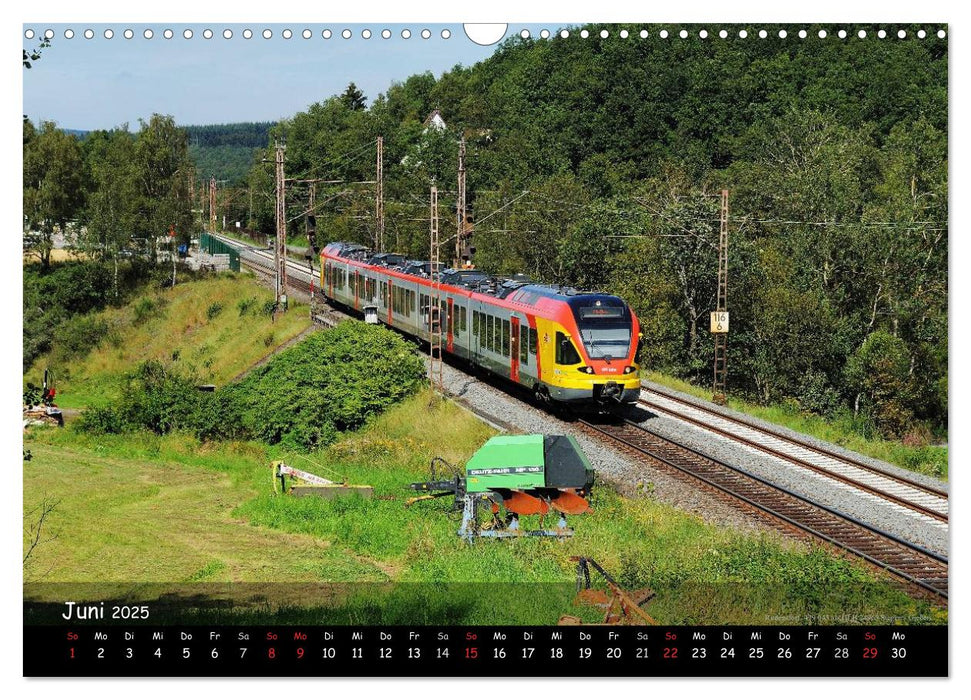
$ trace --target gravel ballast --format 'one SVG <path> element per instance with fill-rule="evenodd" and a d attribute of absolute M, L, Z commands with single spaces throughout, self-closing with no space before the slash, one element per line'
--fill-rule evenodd
<path fill-rule="evenodd" d="M 815 501 L 847 514 L 901 538 L 943 555 L 949 552 L 948 525 L 816 473 L 679 420 L 640 409 L 633 417 L 644 426 L 662 436 L 679 442 L 743 469 Z M 742 415 L 747 420 L 836 452 L 841 452 L 889 472 L 901 473 L 914 481 L 942 486 L 938 481 L 873 459 L 864 457 L 816 439 Z M 723 415 L 740 415 L 733 411 L 720 410 Z M 684 395 L 664 387 L 665 391 L 680 396 Z"/>

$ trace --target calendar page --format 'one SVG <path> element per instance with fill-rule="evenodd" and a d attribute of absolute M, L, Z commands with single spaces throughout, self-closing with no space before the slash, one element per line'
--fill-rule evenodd
<path fill-rule="evenodd" d="M 309 22 L 130 22 L 25 22 L 23 26 L 23 363 L 23 675 L 29 677 L 945 677 L 949 674 L 948 267 L 948 23 L 940 22 L 767 23 L 550 21 L 523 23 L 328 22 L 324 7 Z"/>

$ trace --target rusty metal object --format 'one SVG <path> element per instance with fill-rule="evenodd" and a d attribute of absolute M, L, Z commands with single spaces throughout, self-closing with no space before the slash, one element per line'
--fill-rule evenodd
<path fill-rule="evenodd" d="M 605 611 L 603 619 L 599 624 L 608 625 L 658 625 L 657 621 L 645 612 L 641 607 L 650 601 L 655 595 L 654 591 L 646 588 L 633 592 L 627 592 L 594 560 L 587 557 L 575 556 L 570 559 L 577 562 L 577 571 L 578 593 L 574 602 L 601 608 Z M 592 588 L 590 570 L 592 566 L 606 581 L 607 591 Z M 580 625 L 584 624 L 578 616 L 564 615 L 558 621 L 558 625 Z"/>

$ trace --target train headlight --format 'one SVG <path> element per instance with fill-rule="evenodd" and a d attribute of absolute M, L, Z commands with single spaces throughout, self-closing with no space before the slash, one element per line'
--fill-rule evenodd
<path fill-rule="evenodd" d="M 625 374 L 629 374 L 633 373 L 637 371 L 637 368 L 634 366 L 628 366 L 624 368 L 623 373 Z"/>
<path fill-rule="evenodd" d="M 594 374 L 594 370 L 592 367 L 582 366 L 578 368 L 578 371 L 583 373 L 590 374 Z"/>

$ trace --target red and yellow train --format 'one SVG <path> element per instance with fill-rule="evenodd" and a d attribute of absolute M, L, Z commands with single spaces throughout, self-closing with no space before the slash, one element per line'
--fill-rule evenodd
<path fill-rule="evenodd" d="M 636 358 L 640 336 L 638 320 L 630 307 L 617 296 L 528 283 L 501 286 L 491 294 L 443 282 L 437 285 L 428 277 L 410 274 L 381 265 L 369 264 L 365 248 L 354 243 L 329 243 L 321 253 L 321 290 L 328 299 L 360 312 L 376 311 L 380 322 L 428 342 L 432 324 L 440 319 L 444 351 L 531 390 L 539 400 L 571 404 L 636 403 L 640 389 L 640 370 Z M 440 305 L 437 320 L 431 304 L 437 295 Z"/>

